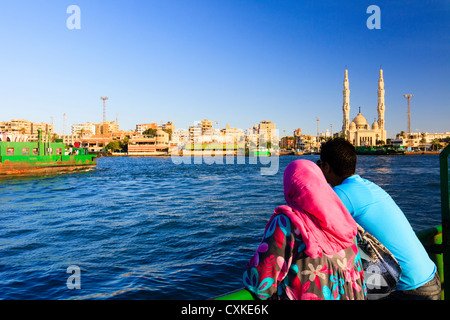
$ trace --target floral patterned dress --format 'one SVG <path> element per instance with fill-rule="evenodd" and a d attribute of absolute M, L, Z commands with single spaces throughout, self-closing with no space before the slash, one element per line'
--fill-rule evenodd
<path fill-rule="evenodd" d="M 363 268 L 356 244 L 331 256 L 325 254 L 313 259 L 304 252 L 305 245 L 299 232 L 286 215 L 280 214 L 272 217 L 267 226 L 264 237 L 255 254 L 248 264 L 243 276 L 244 286 L 256 296 L 261 299 L 302 300 L 366 300 L 367 291 L 363 275 Z"/>

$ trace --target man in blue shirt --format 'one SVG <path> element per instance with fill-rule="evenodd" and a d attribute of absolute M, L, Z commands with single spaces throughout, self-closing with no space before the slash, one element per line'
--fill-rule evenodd
<path fill-rule="evenodd" d="M 318 163 L 328 182 L 334 189 L 337 194 L 357 223 L 362 226 L 365 230 L 376 237 L 396 258 L 402 269 L 402 274 L 397 286 L 397 290 L 387 298 L 391 299 L 440 300 L 441 285 L 435 264 L 430 258 L 412 228 L 405 215 L 391 197 L 381 188 L 375 184 L 355 174 L 357 156 L 354 146 L 344 139 L 333 139 L 323 145 Z"/>

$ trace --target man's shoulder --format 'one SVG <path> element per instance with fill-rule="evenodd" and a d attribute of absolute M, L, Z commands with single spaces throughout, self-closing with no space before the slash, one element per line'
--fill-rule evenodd
<path fill-rule="evenodd" d="M 341 185 L 335 187 L 345 188 L 360 187 L 372 188 L 373 187 L 379 188 L 378 187 L 375 183 L 360 176 L 356 174 L 347 178 L 343 181 Z"/>
<path fill-rule="evenodd" d="M 335 190 L 340 190 L 344 191 L 348 189 L 352 189 L 353 188 L 358 187 L 364 184 L 366 182 L 358 175 L 352 175 L 344 180 L 341 184 L 334 187 Z"/>
<path fill-rule="evenodd" d="M 354 175 L 344 180 L 342 184 L 333 188 L 341 199 L 343 193 L 351 202 L 356 201 L 362 205 L 364 202 L 365 204 L 370 203 L 379 202 L 386 199 L 390 197 L 382 188 L 375 183 L 369 180 L 362 178 L 358 175 Z"/>
<path fill-rule="evenodd" d="M 366 179 L 361 178 L 359 175 L 354 175 L 349 177 L 343 181 L 340 185 L 336 186 L 333 188 L 338 195 L 344 194 L 350 199 L 361 196 L 364 196 L 364 198 L 370 198 L 369 194 L 375 194 L 379 192 L 380 188 L 374 183 Z"/>

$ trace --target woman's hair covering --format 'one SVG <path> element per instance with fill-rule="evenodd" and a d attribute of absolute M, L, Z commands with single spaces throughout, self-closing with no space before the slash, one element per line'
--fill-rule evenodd
<path fill-rule="evenodd" d="M 346 208 L 337 195 L 327 182 L 321 170 L 316 164 L 311 161 L 302 159 L 291 162 L 285 170 L 283 179 L 286 204 L 275 209 L 275 215 L 280 214 L 285 214 L 299 231 L 306 246 L 305 252 L 312 258 L 322 256 L 322 252 L 328 255 L 332 255 L 352 245 L 357 232 L 357 225 Z"/>

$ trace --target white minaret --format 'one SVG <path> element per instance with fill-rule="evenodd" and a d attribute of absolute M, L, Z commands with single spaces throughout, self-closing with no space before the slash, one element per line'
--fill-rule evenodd
<path fill-rule="evenodd" d="M 383 71 L 380 67 L 379 75 L 378 90 L 378 103 L 377 107 L 378 115 L 378 124 L 381 135 L 380 139 L 386 141 L 385 126 L 385 95 L 384 84 L 383 75 Z"/>
<path fill-rule="evenodd" d="M 350 94 L 348 76 L 348 71 L 349 70 L 345 69 L 345 74 L 344 81 L 343 86 L 344 84 L 343 95 L 343 119 L 342 134 L 347 134 L 347 133 L 349 129 L 350 120 L 349 116 L 350 110 L 349 98 Z"/>

